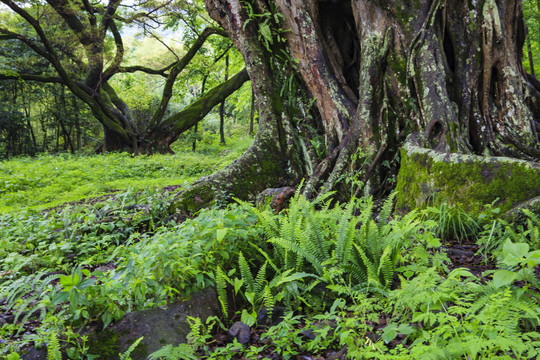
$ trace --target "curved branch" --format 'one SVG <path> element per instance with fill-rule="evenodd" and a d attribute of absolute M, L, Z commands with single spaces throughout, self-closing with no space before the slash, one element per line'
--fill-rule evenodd
<path fill-rule="evenodd" d="M 113 23 L 113 18 L 115 13 L 117 9 L 120 4 L 121 0 L 110 0 L 108 5 L 102 18 L 100 31 L 101 33 L 101 39 L 103 40 L 105 37 L 107 30 Z"/>
<path fill-rule="evenodd" d="M 242 86 L 249 78 L 247 70 L 243 69 L 229 80 L 215 87 L 203 95 L 197 100 L 179 112 L 169 117 L 160 124 L 158 129 L 154 129 L 154 132 L 165 130 L 171 134 L 170 137 L 176 139 L 182 133 L 192 127 L 205 117 L 216 105 L 220 103 Z"/>
<path fill-rule="evenodd" d="M 114 21 L 110 21 L 109 27 L 113 35 L 117 51 L 113 62 L 108 69 L 106 69 L 102 76 L 104 83 L 119 69 L 120 65 L 123 60 L 125 51 L 124 49 L 123 42 L 121 35 Z"/>
<path fill-rule="evenodd" d="M 227 36 L 226 32 L 222 29 L 214 27 L 207 27 L 197 39 L 183 58 L 181 59 L 173 66 L 165 84 L 160 105 L 154 114 L 150 122 L 150 127 L 157 125 L 163 118 L 170 100 L 172 97 L 172 92 L 173 86 L 180 72 L 187 66 L 210 35 L 217 34 Z"/>
<path fill-rule="evenodd" d="M 123 67 L 121 66 L 116 69 L 116 71 L 111 74 L 110 74 L 109 78 L 105 78 L 105 80 L 109 80 L 110 78 L 116 74 L 121 73 L 134 73 L 139 71 L 142 72 L 153 75 L 158 75 L 162 76 L 166 78 L 167 76 L 166 71 L 173 67 L 176 63 L 176 61 L 165 68 L 161 69 L 154 69 L 143 66 L 136 65 L 134 66 Z"/>
<path fill-rule="evenodd" d="M 52 76 L 46 76 L 30 74 L 4 74 L 0 73 L 0 80 L 18 80 L 33 81 L 47 83 L 53 83 L 66 84 L 61 78 Z"/>
<path fill-rule="evenodd" d="M 79 19 L 78 15 L 73 11 L 72 7 L 67 0 L 46 0 L 49 5 L 54 9 L 59 16 L 63 18 L 66 23 L 72 30 L 79 40 L 85 46 L 89 44 L 89 32 L 87 28 Z"/>
<path fill-rule="evenodd" d="M 41 48 L 30 39 L 22 35 L 14 33 L 6 29 L 0 27 L 0 34 L 0 40 L 18 40 L 25 44 L 33 50 L 38 54 L 43 57 L 48 61 L 52 62 L 52 58 L 51 58 L 49 53 Z"/>

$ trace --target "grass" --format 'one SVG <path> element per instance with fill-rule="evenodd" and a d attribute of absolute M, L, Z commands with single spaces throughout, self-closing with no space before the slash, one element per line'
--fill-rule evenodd
<path fill-rule="evenodd" d="M 116 191 L 121 191 L 131 188 L 136 190 L 151 187 L 163 187 L 173 185 L 186 185 L 200 177 L 225 166 L 240 156 L 251 143 L 253 138 L 246 137 L 230 141 L 228 146 L 209 144 L 203 146 L 194 154 L 188 143 L 177 145 L 175 149 L 176 154 L 170 155 L 132 156 L 126 153 L 111 153 L 103 155 L 73 155 L 69 154 L 49 155 L 40 155 L 34 158 L 28 157 L 20 157 L 0 162 L 0 213 L 16 212 L 24 209 L 39 210 L 56 206 L 68 202 L 99 196 Z"/>

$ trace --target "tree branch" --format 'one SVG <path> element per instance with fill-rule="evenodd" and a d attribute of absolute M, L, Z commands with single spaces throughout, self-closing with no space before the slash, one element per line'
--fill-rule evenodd
<path fill-rule="evenodd" d="M 102 18 L 101 25 L 101 39 L 103 40 L 105 37 L 107 30 L 112 23 L 113 21 L 113 17 L 121 1 L 122 0 L 110 0 L 108 5 Z"/>
<path fill-rule="evenodd" d="M 197 39 L 183 58 L 181 59 L 173 66 L 165 84 L 160 105 L 154 114 L 150 122 L 151 127 L 156 125 L 163 119 L 169 102 L 172 97 L 172 88 L 179 74 L 189 63 L 193 58 L 209 36 L 213 34 L 217 34 L 227 36 L 224 30 L 216 27 L 207 27 Z"/>
<path fill-rule="evenodd" d="M 160 131 L 164 129 L 171 133 L 172 143 L 179 135 L 193 126 L 205 117 L 215 106 L 223 101 L 230 95 L 241 87 L 249 78 L 247 70 L 243 69 L 229 80 L 215 87 L 203 95 L 197 100 L 182 110 L 163 121 L 154 131 Z"/>
<path fill-rule="evenodd" d="M 0 73 L 0 80 L 18 80 L 33 81 L 47 83 L 53 83 L 66 84 L 61 78 L 52 76 L 46 76 L 31 74 L 18 74 L 20 73 L 12 74 L 4 74 Z"/>
<path fill-rule="evenodd" d="M 37 53 L 46 59 L 52 62 L 52 60 L 49 53 L 41 48 L 30 39 L 22 35 L 14 33 L 4 28 L 0 28 L 0 34 L 0 40 L 19 40 L 25 44 Z"/>
<path fill-rule="evenodd" d="M 105 83 L 119 68 L 124 56 L 125 50 L 124 51 L 123 41 L 120 33 L 114 21 L 111 21 L 109 26 L 113 35 L 117 51 L 113 62 L 109 68 L 104 72 L 102 78 Z"/>

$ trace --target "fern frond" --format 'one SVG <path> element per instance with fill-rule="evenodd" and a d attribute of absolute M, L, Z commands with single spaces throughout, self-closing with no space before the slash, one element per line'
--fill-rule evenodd
<path fill-rule="evenodd" d="M 56 333 L 52 332 L 50 337 L 49 342 L 47 345 L 47 360 L 62 360 L 62 356 L 60 350 L 60 345 Z"/>
<path fill-rule="evenodd" d="M 175 347 L 171 345 L 167 345 L 159 350 L 149 355 L 149 360 L 194 360 L 198 359 L 193 348 L 190 345 L 182 343 Z"/>
<path fill-rule="evenodd" d="M 367 270 L 365 266 L 363 266 L 363 263 L 357 262 L 349 262 L 345 264 L 342 267 L 355 281 L 357 284 L 367 283 L 368 279 Z"/>
<path fill-rule="evenodd" d="M 139 338 L 122 354 L 120 354 L 120 360 L 131 360 L 131 359 L 130 355 L 144 338 L 144 336 L 143 336 Z"/>
<path fill-rule="evenodd" d="M 361 247 L 356 244 L 354 244 L 354 248 L 356 249 L 357 253 L 357 259 L 362 260 L 358 263 L 362 263 L 366 270 L 366 274 L 369 282 L 371 280 L 377 279 L 377 269 L 374 264 L 368 257 L 365 252 Z"/>
<path fill-rule="evenodd" d="M 388 288 L 391 284 L 394 275 L 395 269 L 395 264 L 392 258 L 394 252 L 391 246 L 388 246 L 383 252 L 380 258 L 379 266 L 377 270 L 378 276 L 380 281 L 383 286 Z"/>
<path fill-rule="evenodd" d="M 349 257 L 350 259 L 352 244 L 354 243 L 356 232 L 356 226 L 359 220 L 358 218 L 352 219 L 352 211 L 356 201 L 351 201 L 346 207 L 343 211 L 343 213 L 339 221 L 339 225 L 337 237 L 336 242 L 336 258 L 338 262 L 343 264 L 348 262 Z"/>
<path fill-rule="evenodd" d="M 275 299 L 269 286 L 267 285 L 266 284 L 263 291 L 262 298 L 264 306 L 268 309 L 268 310 L 270 314 L 275 305 Z"/>
<path fill-rule="evenodd" d="M 244 257 L 242 252 L 240 252 L 239 255 L 239 270 L 245 285 L 249 292 L 254 292 L 255 290 L 255 282 L 251 272 L 251 270 L 247 262 Z"/>
<path fill-rule="evenodd" d="M 265 251 L 260 247 L 255 244 L 251 243 L 249 244 L 252 246 L 264 257 L 266 261 L 272 268 L 276 273 L 279 273 L 280 271 L 276 264 L 274 262 L 270 257 L 266 251 Z"/>
<path fill-rule="evenodd" d="M 261 267 L 259 271 L 258 272 L 253 285 L 253 290 L 249 290 L 257 294 L 258 294 L 262 291 L 266 284 L 266 274 L 267 262 L 265 262 Z"/>
<path fill-rule="evenodd" d="M 272 240 L 272 242 L 282 247 L 288 251 L 298 255 L 299 256 L 303 256 L 316 270 L 317 274 L 322 275 L 323 273 L 323 267 L 321 262 L 312 254 L 305 247 L 301 247 L 298 243 L 291 242 L 290 240 L 282 238 L 276 238 Z"/>
<path fill-rule="evenodd" d="M 279 228 L 278 216 L 268 211 L 262 211 L 257 214 L 260 223 L 265 233 L 268 238 L 279 236 L 280 226 Z"/>
<path fill-rule="evenodd" d="M 216 272 L 216 290 L 218 295 L 218 299 L 222 308 L 223 316 L 226 319 L 228 319 L 228 299 L 226 290 L 227 284 L 227 278 L 220 266 L 218 266 Z"/>
<path fill-rule="evenodd" d="M 304 273 L 296 272 L 291 274 L 292 270 L 292 269 L 288 270 L 276 277 L 270 282 L 268 286 L 272 289 L 277 288 L 281 285 L 293 282 L 295 282 L 301 279 L 308 277 L 312 277 L 318 279 L 320 278 L 316 276 L 316 275 L 308 273 Z"/>
<path fill-rule="evenodd" d="M 392 212 L 395 196 L 396 198 L 397 192 L 395 191 L 388 196 L 383 205 L 379 214 L 379 219 L 380 223 L 379 226 L 381 226 L 385 224 L 389 219 Z"/>

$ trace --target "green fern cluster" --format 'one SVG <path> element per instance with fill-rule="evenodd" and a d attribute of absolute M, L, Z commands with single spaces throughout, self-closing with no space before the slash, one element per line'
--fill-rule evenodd
<path fill-rule="evenodd" d="M 345 205 L 330 208 L 330 202 L 326 196 L 312 203 L 297 194 L 292 200 L 288 212 L 283 215 L 274 215 L 268 210 L 258 212 L 259 219 L 271 246 L 266 250 L 258 249 L 276 271 L 290 270 L 311 273 L 321 279 L 328 275 L 328 268 L 339 268 L 350 284 L 359 289 L 386 289 L 391 286 L 401 250 L 410 244 L 412 235 L 422 228 L 416 213 L 411 213 L 399 221 L 390 221 L 395 193 L 384 203 L 378 215 L 377 221 L 373 220 L 373 199 L 353 199 Z"/>
<path fill-rule="evenodd" d="M 402 323 L 421 324 L 411 336 L 410 357 L 417 359 L 478 359 L 497 358 L 503 354 L 502 358 L 534 358 L 538 355 L 540 335 L 533 330 L 539 322 L 538 305 L 519 290 L 509 287 L 497 289 L 491 286 L 482 286 L 477 278 L 465 269 L 456 269 L 442 279 L 433 268 L 408 281 L 403 280 L 402 288 L 391 292 L 389 299 L 394 306 L 394 317 L 398 317 Z M 524 329 L 524 321 L 530 323 L 529 330 Z"/>
<path fill-rule="evenodd" d="M 150 355 L 149 358 L 151 360 L 194 360 L 198 359 L 193 349 L 190 345 L 186 344 L 180 344 L 177 346 L 167 345 L 155 352 Z"/>
<path fill-rule="evenodd" d="M 33 317 L 39 316 L 40 320 L 43 320 L 48 312 L 54 311 L 54 305 L 52 301 L 53 294 L 58 290 L 51 284 L 60 277 L 58 274 L 50 274 L 44 270 L 31 275 L 21 277 L 10 283 L 6 282 L 0 288 L 0 297 L 5 297 L 6 301 L 6 310 L 14 312 L 15 317 L 14 322 L 19 324 L 17 335 L 23 330 L 26 323 Z"/>

